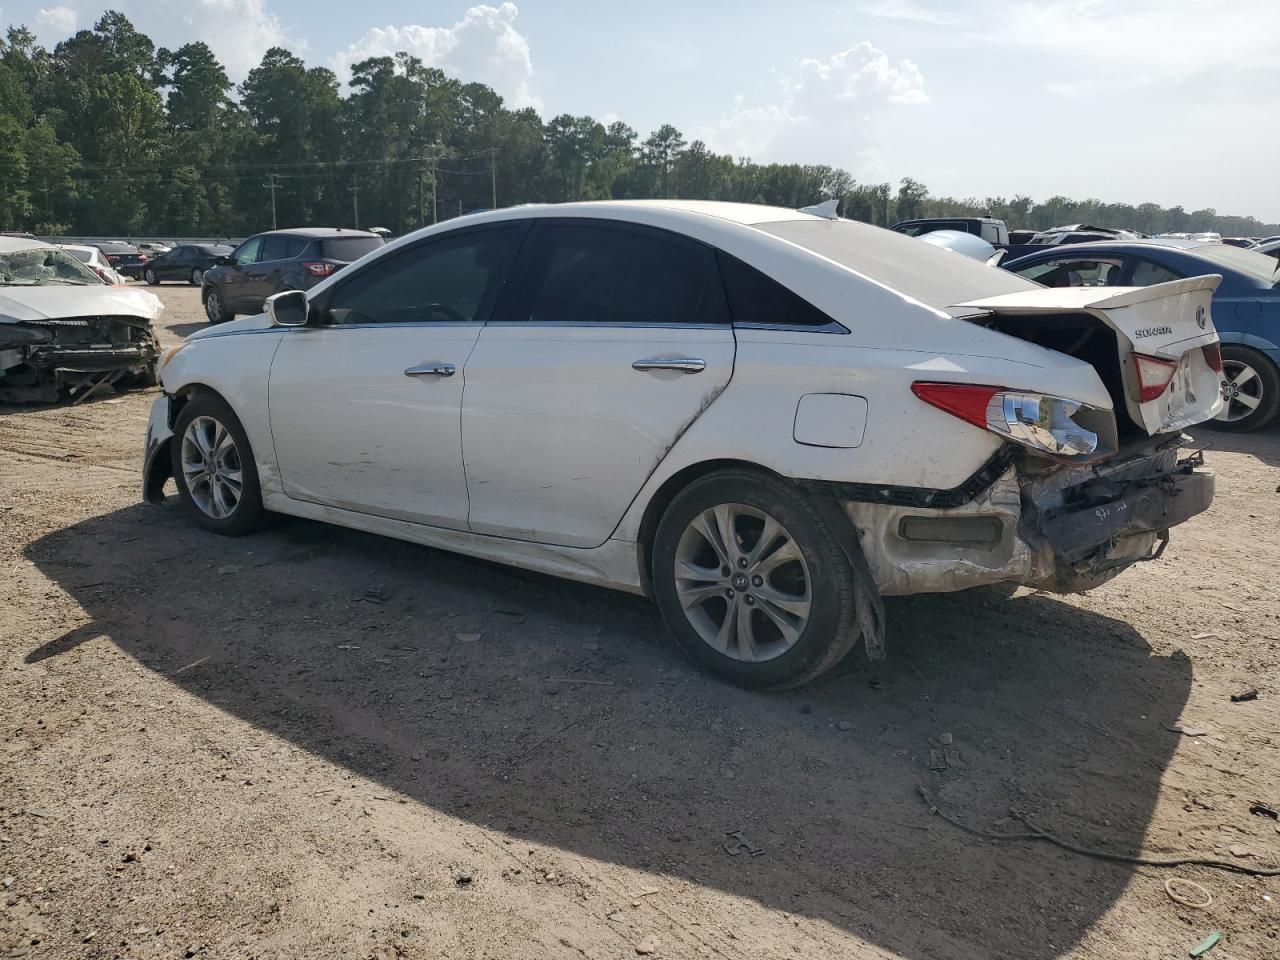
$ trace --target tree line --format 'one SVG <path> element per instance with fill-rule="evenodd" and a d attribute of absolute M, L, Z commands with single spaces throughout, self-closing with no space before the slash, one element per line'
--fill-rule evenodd
<path fill-rule="evenodd" d="M 1200 210 L 1053 197 L 1038 203 L 1028 197 L 938 198 L 911 177 L 892 184 L 858 182 L 848 170 L 821 164 L 765 164 L 717 153 L 666 124 L 643 137 L 626 123 L 562 114 L 545 121 L 533 108 L 509 109 L 491 87 L 450 77 L 405 53 L 355 63 L 345 95 L 333 70 L 309 66 L 287 49 L 271 48 L 238 86 L 203 41 L 160 49 L 122 14 L 109 10 L 95 24 L 46 50 L 25 27 L 10 27 L 0 45 L 0 228 L 45 234 L 238 236 L 279 225 L 383 226 L 399 233 L 476 208 L 585 199 L 672 197 L 743 201 L 798 207 L 840 197 L 842 215 L 880 225 L 921 216 L 999 216 L 1014 226 L 1038 229 L 1076 221 L 1155 232 L 1214 230 L 1226 235 L 1280 234 L 1280 225 Z"/>

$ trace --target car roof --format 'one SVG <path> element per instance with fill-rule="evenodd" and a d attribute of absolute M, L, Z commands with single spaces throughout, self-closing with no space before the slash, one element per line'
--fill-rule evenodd
<path fill-rule="evenodd" d="M 6 237 L 0 237 L 0 253 L 9 253 L 23 250 L 52 247 L 54 245 L 41 241 L 22 238 Z"/>
<path fill-rule="evenodd" d="M 310 238 L 359 237 L 378 237 L 378 235 L 367 231 L 350 228 L 303 227 L 301 228 L 289 228 L 263 232 L 254 236 L 294 236 Z"/>
<path fill-rule="evenodd" d="M 100 249 L 94 246 L 78 244 L 58 244 L 62 249 L 73 250 L 94 253 L 101 253 Z"/>

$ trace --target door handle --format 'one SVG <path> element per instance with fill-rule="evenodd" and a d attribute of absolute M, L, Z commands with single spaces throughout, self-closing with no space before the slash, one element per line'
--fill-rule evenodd
<path fill-rule="evenodd" d="M 429 363 L 411 367 L 404 370 L 404 375 L 409 377 L 430 376 L 437 376 L 446 377 L 453 376 L 456 372 L 456 367 L 449 363 Z"/>
<path fill-rule="evenodd" d="M 672 370 L 692 374 L 702 372 L 706 367 L 706 362 L 699 358 L 677 358 L 673 359 L 655 358 L 634 361 L 632 365 L 633 369 L 641 371 L 658 370 Z"/>

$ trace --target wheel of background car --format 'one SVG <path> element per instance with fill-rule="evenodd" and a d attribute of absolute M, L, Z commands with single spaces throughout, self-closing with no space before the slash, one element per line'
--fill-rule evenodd
<path fill-rule="evenodd" d="M 221 291 L 216 287 L 209 287 L 204 294 L 204 303 L 207 320 L 211 323 L 221 323 L 233 320 L 235 315 L 226 308 Z"/>
<path fill-rule="evenodd" d="M 190 284 L 196 286 L 202 286 L 204 274 L 200 268 L 193 268 L 190 275 L 189 280 Z"/>
<path fill-rule="evenodd" d="M 184 509 L 197 524 L 215 533 L 232 536 L 244 535 L 261 526 L 267 517 L 261 499 L 259 483 L 251 448 L 241 423 L 223 399 L 211 393 L 199 393 L 183 406 L 176 419 L 170 447 L 173 474 Z"/>
<path fill-rule="evenodd" d="M 1259 351 L 1238 345 L 1223 345 L 1221 349 L 1223 364 L 1221 385 L 1224 401 L 1223 409 L 1211 424 L 1218 429 L 1243 432 L 1260 428 L 1273 420 L 1280 409 L 1280 372 L 1272 361 Z"/>
<path fill-rule="evenodd" d="M 714 472 L 693 482 L 671 502 L 659 523 L 652 550 L 652 574 L 656 598 L 667 625 L 684 651 L 713 673 L 744 687 L 779 689 L 799 685 L 821 674 L 845 656 L 856 641 L 855 572 L 832 530 L 797 488 L 768 475 L 744 469 Z"/>
<path fill-rule="evenodd" d="M 154 269 L 148 266 L 144 273 L 144 278 L 149 285 L 158 285 L 160 281 Z"/>

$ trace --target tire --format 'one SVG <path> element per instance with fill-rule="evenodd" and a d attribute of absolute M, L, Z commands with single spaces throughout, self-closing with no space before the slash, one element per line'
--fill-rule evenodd
<path fill-rule="evenodd" d="M 204 529 L 226 536 L 241 536 L 265 525 L 267 514 L 262 504 L 260 486 L 251 447 L 240 421 L 223 398 L 211 393 L 199 393 L 183 406 L 176 419 L 170 447 L 171 464 L 180 500 L 189 517 Z M 234 488 L 238 477 L 239 489 Z M 210 463 L 214 472 L 208 473 Z"/>
<path fill-rule="evenodd" d="M 148 285 L 155 286 L 160 284 L 160 280 L 158 276 L 152 268 L 147 268 L 144 272 L 143 276 Z"/>
<path fill-rule="evenodd" d="M 215 286 L 209 286 L 204 290 L 203 297 L 206 316 L 209 323 L 223 323 L 234 319 L 235 314 L 227 309 L 222 291 Z"/>
<path fill-rule="evenodd" d="M 1221 346 L 1224 370 L 1222 376 L 1222 387 L 1225 405 L 1218 417 L 1208 425 L 1220 430 L 1235 432 L 1247 432 L 1263 427 L 1272 421 L 1280 408 L 1280 371 L 1268 357 L 1259 351 L 1235 344 Z"/>
<path fill-rule="evenodd" d="M 199 268 L 192 268 L 189 278 L 190 285 L 198 287 L 203 285 L 204 271 Z"/>
<path fill-rule="evenodd" d="M 652 579 L 658 605 L 680 648 L 710 672 L 742 687 L 779 690 L 808 682 L 839 662 L 858 641 L 854 570 L 833 531 L 798 489 L 767 474 L 746 470 L 725 470 L 697 479 L 674 498 L 659 522 L 652 549 Z M 778 527 L 769 545 L 760 545 L 769 520 Z M 724 529 L 734 530 L 733 543 L 720 536 L 722 551 L 711 539 Z M 746 635 L 739 623 L 745 611 Z M 692 569 L 707 576 L 687 576 Z"/>

